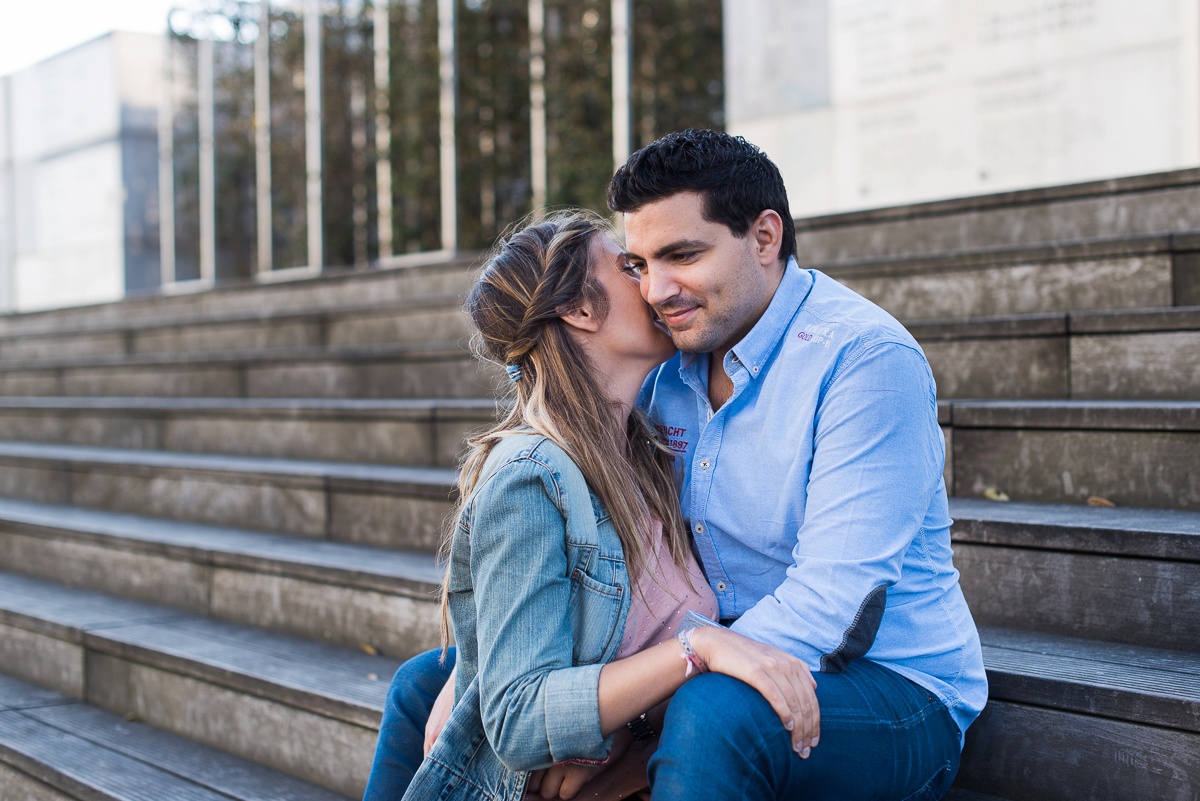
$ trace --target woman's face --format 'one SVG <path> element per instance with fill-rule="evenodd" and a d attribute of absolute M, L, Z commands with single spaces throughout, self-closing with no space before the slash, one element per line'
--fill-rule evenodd
<path fill-rule="evenodd" d="M 642 298 L 638 273 L 628 268 L 623 251 L 605 235 L 599 234 L 592 238 L 590 249 L 591 268 L 596 279 L 603 289 L 608 299 L 608 310 L 600 328 L 598 345 L 606 349 L 617 363 L 629 362 L 629 369 L 643 369 L 647 372 L 673 355 L 676 351 L 667 329 L 658 319 Z"/>

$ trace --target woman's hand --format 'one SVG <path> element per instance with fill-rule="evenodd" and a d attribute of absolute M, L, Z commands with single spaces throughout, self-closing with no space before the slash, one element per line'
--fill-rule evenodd
<path fill-rule="evenodd" d="M 442 689 L 435 700 L 425 727 L 424 748 L 424 754 L 427 755 L 447 722 L 454 705 L 454 691 L 456 668 L 451 673 Z"/>
<path fill-rule="evenodd" d="M 807 665 L 800 660 L 772 646 L 752 640 L 725 628 L 705 626 L 691 631 L 691 641 L 693 649 L 710 671 L 722 673 L 740 679 L 759 691 L 779 716 L 784 726 L 791 733 L 792 747 L 803 758 L 808 758 L 811 749 L 818 744 L 820 716 L 815 690 L 816 684 Z"/>

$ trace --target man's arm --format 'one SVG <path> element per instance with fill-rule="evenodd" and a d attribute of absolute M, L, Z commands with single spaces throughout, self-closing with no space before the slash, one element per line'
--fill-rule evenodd
<path fill-rule="evenodd" d="M 933 379 L 923 355 L 911 347 L 893 342 L 868 347 L 858 358 L 842 365 L 829 384 L 814 421 L 814 449 L 803 522 L 797 533 L 792 563 L 782 584 L 743 615 L 732 627 L 740 633 L 785 649 L 824 671 L 836 672 L 871 648 L 880 624 L 889 588 L 899 580 L 904 555 L 920 532 L 942 476 L 945 444 L 938 426 Z"/>

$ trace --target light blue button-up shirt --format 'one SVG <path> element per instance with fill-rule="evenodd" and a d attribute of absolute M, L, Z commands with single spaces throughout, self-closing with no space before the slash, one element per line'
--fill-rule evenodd
<path fill-rule="evenodd" d="M 817 670 L 836 672 L 852 659 L 865 655 L 938 694 L 964 732 L 983 707 L 987 691 L 979 638 L 952 564 L 946 489 L 943 481 L 944 441 L 937 422 L 934 379 L 922 351 L 908 332 L 885 311 L 816 270 L 801 270 L 792 260 L 764 316 L 726 356 L 723 366 L 735 389 L 721 409 L 712 410 L 707 396 L 708 354 L 679 354 L 649 376 L 641 400 L 666 443 L 682 457 L 684 475 L 681 502 L 723 619 L 736 618 L 733 629 L 794 654 Z"/>

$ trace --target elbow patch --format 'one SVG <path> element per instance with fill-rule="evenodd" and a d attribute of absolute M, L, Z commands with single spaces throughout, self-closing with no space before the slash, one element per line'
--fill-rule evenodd
<path fill-rule="evenodd" d="M 887 590 L 886 585 L 880 585 L 870 592 L 860 606 L 850 627 L 846 630 L 840 643 L 833 652 L 821 656 L 821 671 L 828 673 L 841 673 L 851 661 L 866 654 L 872 645 L 879 629 L 885 607 Z"/>

